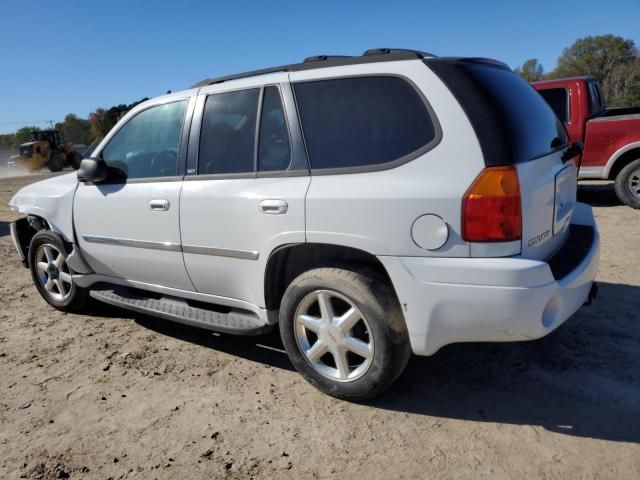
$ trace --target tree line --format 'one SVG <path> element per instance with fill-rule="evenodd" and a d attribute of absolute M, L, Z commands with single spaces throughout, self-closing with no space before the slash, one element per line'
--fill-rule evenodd
<path fill-rule="evenodd" d="M 530 82 L 567 77 L 589 75 L 595 77 L 601 85 L 608 106 L 615 107 L 627 107 L 640 106 L 640 53 L 633 40 L 627 39 L 609 34 L 608 35 L 590 36 L 576 40 L 572 45 L 564 49 L 557 62 L 555 69 L 547 73 L 537 58 L 528 59 L 514 71 Z"/>
<path fill-rule="evenodd" d="M 537 58 L 528 59 L 514 71 L 529 82 L 573 76 L 592 75 L 600 82 L 609 106 L 640 106 L 640 55 L 633 40 L 609 34 L 580 38 L 562 51 L 554 70 L 546 72 Z M 55 125 L 65 140 L 77 144 L 90 144 L 103 138 L 124 114 L 147 98 L 128 105 L 122 104 L 107 109 L 97 108 L 86 120 L 71 113 Z M 0 135 L 0 149 L 7 148 L 15 149 L 22 143 L 29 141 L 30 132 L 40 129 L 35 126 L 26 126 L 11 134 Z"/>

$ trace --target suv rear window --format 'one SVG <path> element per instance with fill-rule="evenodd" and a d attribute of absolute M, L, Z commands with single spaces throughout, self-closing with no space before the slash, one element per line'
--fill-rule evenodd
<path fill-rule="evenodd" d="M 539 92 L 551 107 L 562 122 L 567 123 L 569 120 L 569 116 L 568 93 L 566 88 L 551 88 L 539 90 Z"/>
<path fill-rule="evenodd" d="M 424 61 L 446 84 L 464 109 L 477 134 L 487 166 L 504 165 L 523 162 L 546 155 L 567 145 L 568 137 L 564 126 L 547 103 L 531 85 L 507 68 L 477 62 L 472 59 L 465 60 L 435 58 Z"/>
<path fill-rule="evenodd" d="M 412 85 L 400 78 L 391 76 L 370 76 L 304 82 L 295 84 L 294 88 L 306 144 L 312 169 L 329 169 L 351 167 L 366 167 L 388 163 L 404 158 L 421 150 L 436 139 L 436 129 L 423 99 Z"/>

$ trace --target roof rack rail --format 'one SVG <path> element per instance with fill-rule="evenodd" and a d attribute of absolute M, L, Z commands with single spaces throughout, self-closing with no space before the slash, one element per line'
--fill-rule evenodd
<path fill-rule="evenodd" d="M 267 68 L 236 74 L 214 78 L 205 79 L 191 86 L 191 88 L 196 88 L 214 84 L 221 83 L 232 80 L 271 73 L 281 72 L 285 72 L 289 71 L 295 64 L 287 65 Z"/>
<path fill-rule="evenodd" d="M 334 59 L 339 59 L 350 58 L 353 56 L 345 55 L 318 55 L 314 56 L 306 57 L 303 61 L 303 63 L 307 63 L 320 61 L 324 61 Z"/>
<path fill-rule="evenodd" d="M 427 57 L 437 57 L 429 52 L 409 49 L 387 48 L 378 48 L 366 50 L 363 54 L 363 56 L 377 55 L 386 54 L 391 54 L 404 53 L 415 54 L 417 58 L 421 59 Z"/>
<path fill-rule="evenodd" d="M 215 78 L 205 79 L 191 86 L 191 88 L 196 88 L 221 83 L 232 80 L 279 72 L 290 72 L 301 71 L 334 66 L 342 66 L 381 62 L 399 60 L 422 59 L 436 56 L 429 53 L 416 50 L 383 48 L 367 50 L 362 56 L 320 55 L 305 58 L 303 62 L 267 68 Z"/>

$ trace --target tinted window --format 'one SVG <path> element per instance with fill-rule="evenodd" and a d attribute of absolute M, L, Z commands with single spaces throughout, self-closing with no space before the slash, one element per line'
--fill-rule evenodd
<path fill-rule="evenodd" d="M 589 81 L 588 86 L 590 94 L 591 112 L 593 114 L 597 114 L 602 112 L 606 107 L 603 96 L 598 83 L 594 81 Z"/>
<path fill-rule="evenodd" d="M 173 176 L 177 175 L 177 162 L 182 130 L 187 104 L 187 100 L 152 107 L 139 113 L 127 122 L 112 138 L 102 152 L 102 157 L 108 166 L 119 169 L 129 178 Z"/>
<path fill-rule="evenodd" d="M 257 110 L 260 89 L 247 90 L 210 95 L 206 100 L 202 125 L 199 152 L 199 174 L 243 173 L 254 171 L 254 152 Z"/>
<path fill-rule="evenodd" d="M 497 116 L 495 127 L 500 129 L 500 136 L 508 143 L 516 162 L 526 161 L 546 154 L 557 148 L 566 145 L 568 140 L 564 127 L 549 105 L 533 87 L 510 70 L 488 66 L 468 65 L 464 67 L 467 73 L 480 89 L 487 103 Z"/>
<path fill-rule="evenodd" d="M 278 88 L 273 86 L 265 88 L 263 99 L 260 126 L 259 157 L 259 162 L 258 167 L 259 171 L 271 171 L 286 170 L 290 162 L 290 147 L 288 130 L 281 98 Z"/>
<path fill-rule="evenodd" d="M 430 143 L 435 137 L 435 129 L 424 102 L 416 90 L 406 81 L 397 77 L 381 76 L 325 80 L 295 84 L 294 88 L 305 139 L 312 169 L 319 169 L 375 165 L 394 161 L 412 153 Z"/>
<path fill-rule="evenodd" d="M 540 90 L 539 92 L 551 107 L 562 122 L 569 122 L 568 105 L 568 94 L 566 88 L 551 88 Z"/>

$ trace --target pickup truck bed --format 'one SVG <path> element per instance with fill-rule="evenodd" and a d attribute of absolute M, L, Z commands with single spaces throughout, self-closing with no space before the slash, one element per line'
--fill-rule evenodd
<path fill-rule="evenodd" d="M 601 89 L 596 80 L 591 77 L 575 77 L 538 82 L 532 84 L 547 101 L 565 125 L 573 143 L 583 143 L 583 152 L 579 161 L 579 179 L 589 179 L 614 180 L 616 193 L 621 202 L 634 208 L 640 208 L 640 107 L 607 108 Z"/>

